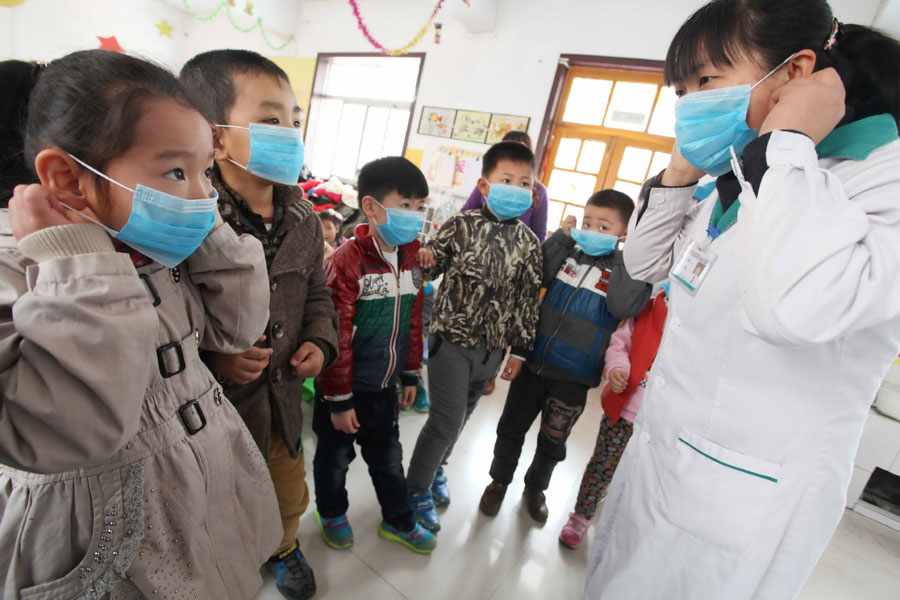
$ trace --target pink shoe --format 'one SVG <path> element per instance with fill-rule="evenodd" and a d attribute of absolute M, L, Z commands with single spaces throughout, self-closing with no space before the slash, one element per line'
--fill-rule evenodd
<path fill-rule="evenodd" d="M 568 521 L 563 528 L 559 538 L 560 543 L 569 548 L 575 549 L 580 546 L 591 524 L 589 520 L 583 515 L 576 513 L 571 513 Z"/>

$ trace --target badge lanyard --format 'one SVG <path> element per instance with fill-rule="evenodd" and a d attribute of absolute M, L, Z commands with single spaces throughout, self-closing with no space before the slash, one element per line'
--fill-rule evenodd
<path fill-rule="evenodd" d="M 721 197 L 718 197 L 712 211 L 707 230 L 707 237 L 701 242 L 691 240 L 677 259 L 671 272 L 671 276 L 678 281 L 693 295 L 699 289 L 716 260 L 717 256 L 710 248 L 711 244 L 726 231 L 736 223 L 740 205 L 740 198 L 736 199 L 726 212 L 722 207 Z M 731 148 L 733 170 L 738 178 L 743 182 L 743 174 L 733 148 Z"/>

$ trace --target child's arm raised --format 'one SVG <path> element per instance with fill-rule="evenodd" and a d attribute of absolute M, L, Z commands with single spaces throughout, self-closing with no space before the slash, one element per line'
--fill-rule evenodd
<path fill-rule="evenodd" d="M 64 471 L 95 464 L 113 455 L 138 432 L 142 400 L 156 364 L 155 341 L 159 324 L 145 285 L 141 282 L 128 255 L 115 252 L 107 233 L 93 224 L 70 224 L 23 231 L 18 225 L 17 209 L 33 207 L 35 202 L 47 202 L 49 192 L 37 185 L 19 189 L 9 207 L 14 231 L 21 235 L 18 252 L 10 243 L 0 253 L 0 447 L 0 463 L 27 470 L 41 472 Z M 29 267 L 25 255 L 36 263 Z"/>
<path fill-rule="evenodd" d="M 203 349 L 230 354 L 242 353 L 252 346 L 265 330 L 269 314 L 269 285 L 265 258 L 260 241 L 249 235 L 238 236 L 229 226 L 224 225 L 217 211 L 214 228 L 196 251 L 187 259 L 186 263 L 190 277 L 201 293 L 207 316 L 206 326 L 202 332 L 200 344 Z"/>
<path fill-rule="evenodd" d="M 569 216 L 563 225 L 548 238 L 541 247 L 542 257 L 542 276 L 541 287 L 548 287 L 553 281 L 569 254 L 575 246 L 575 242 L 570 233 L 571 228 L 577 225 L 574 221 L 574 217 Z"/>

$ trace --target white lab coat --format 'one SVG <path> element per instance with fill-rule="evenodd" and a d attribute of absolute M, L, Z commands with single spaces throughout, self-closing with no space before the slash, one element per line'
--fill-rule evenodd
<path fill-rule="evenodd" d="M 736 224 L 710 245 L 719 257 L 694 297 L 679 282 L 672 281 L 668 320 L 634 432 L 613 481 L 596 532 L 585 595 L 590 600 L 777 600 L 795 598 L 839 522 L 862 428 L 876 389 L 900 347 L 900 141 L 893 141 L 871 152 L 865 160 L 818 159 L 813 142 L 801 134 L 776 131 L 766 149 L 768 167 L 757 198 L 746 184 Z M 655 188 L 639 223 L 640 204 L 630 225 L 624 260 L 632 277 L 656 283 L 666 278 L 686 239 L 704 240 L 717 193 L 700 202 L 691 199 L 694 188 Z"/>

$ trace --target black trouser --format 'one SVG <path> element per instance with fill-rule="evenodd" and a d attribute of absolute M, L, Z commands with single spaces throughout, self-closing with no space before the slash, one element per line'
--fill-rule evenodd
<path fill-rule="evenodd" d="M 566 442 L 574 426 L 584 409 L 589 387 L 583 384 L 548 379 L 535 374 L 527 367 L 523 367 L 519 375 L 511 384 L 502 415 L 497 426 L 497 438 L 494 449 L 494 456 L 490 469 L 490 475 L 494 481 L 507 485 L 512 481 L 519 459 L 526 434 L 537 415 L 541 413 L 541 423 L 534 457 L 525 477 L 526 488 L 540 492 L 547 489 L 555 466 L 566 458 Z"/>
<path fill-rule="evenodd" d="M 313 429 L 318 438 L 313 467 L 317 510 L 322 517 L 331 518 L 346 514 L 349 505 L 346 487 L 346 473 L 355 456 L 354 442 L 358 443 L 368 467 L 385 522 L 402 531 L 411 531 L 415 523 L 411 506 L 408 500 L 407 488 L 402 463 L 402 449 L 399 439 L 398 416 L 398 399 L 396 386 L 376 392 L 354 391 L 353 404 L 360 427 L 356 434 L 347 434 L 334 428 L 325 398 L 317 398 L 314 408 Z"/>

